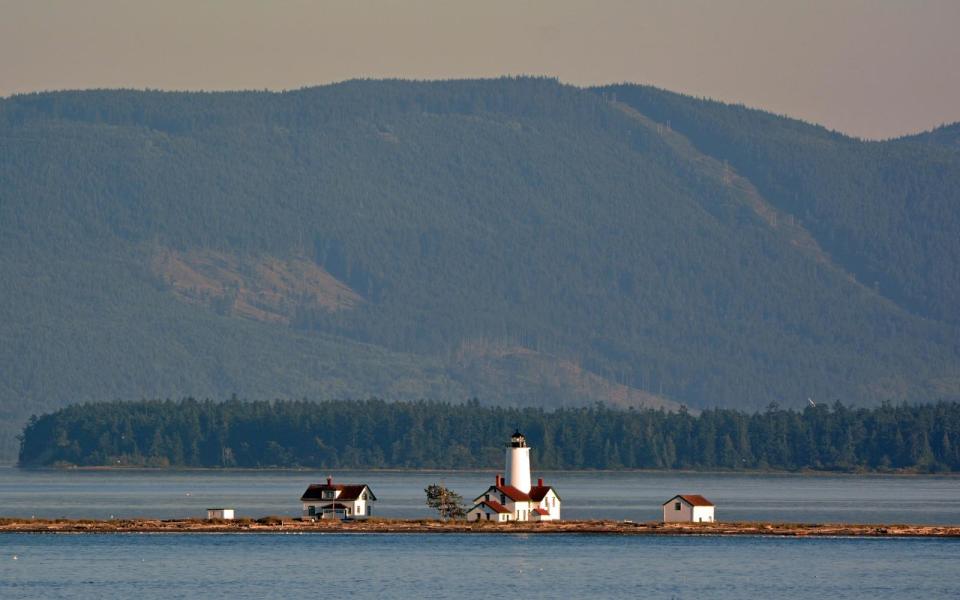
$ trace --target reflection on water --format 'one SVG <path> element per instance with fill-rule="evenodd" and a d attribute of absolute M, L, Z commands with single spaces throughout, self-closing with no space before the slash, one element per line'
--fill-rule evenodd
<path fill-rule="evenodd" d="M 571 519 L 631 519 L 637 521 L 659 519 L 660 503 L 677 493 L 701 493 L 717 504 L 717 520 L 759 520 L 805 522 L 847 522 L 960 524 L 960 478 L 929 476 L 855 476 L 605 472 L 536 472 L 557 489 L 563 500 L 563 517 Z M 204 516 L 207 506 L 236 506 L 239 516 L 299 515 L 298 499 L 308 483 L 320 481 L 329 473 L 314 471 L 179 471 L 24 471 L 7 467 L 0 469 L 0 516 L 89 518 L 130 517 L 176 518 Z M 425 506 L 423 488 L 436 481 L 459 492 L 468 500 L 483 491 L 493 479 L 493 472 L 336 472 L 332 473 L 338 481 L 369 483 L 378 497 L 375 512 L 382 516 L 409 518 L 430 516 Z"/>

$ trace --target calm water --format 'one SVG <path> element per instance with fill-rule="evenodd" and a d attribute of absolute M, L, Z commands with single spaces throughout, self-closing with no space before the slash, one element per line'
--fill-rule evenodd
<path fill-rule="evenodd" d="M 701 493 L 716 503 L 718 520 L 944 524 L 960 524 L 960 477 L 829 476 L 644 473 L 549 472 L 540 474 L 560 491 L 565 519 L 630 519 L 638 521 L 659 519 L 661 503 L 677 493 Z M 0 516 L 89 518 L 134 517 L 176 518 L 204 516 L 207 506 L 235 506 L 238 516 L 299 515 L 298 498 L 310 482 L 322 481 L 328 473 L 302 471 L 266 472 L 29 471 L 0 467 Z M 439 481 L 469 499 L 483 491 L 493 479 L 493 472 L 333 472 L 337 481 L 369 483 L 378 497 L 375 515 L 409 518 L 430 516 L 423 502 L 423 487 Z"/>
<path fill-rule="evenodd" d="M 555 598 L 689 598 L 718 600 L 750 598 L 897 598 L 958 598 L 960 541 L 928 539 L 823 539 L 620 537 L 561 535 L 539 536 L 505 535 L 222 535 L 166 534 L 48 535 L 14 534 L 0 536 L 0 598 L 209 598 L 301 598 L 332 595 L 359 598 L 467 598 L 493 591 L 500 597 Z"/>
<path fill-rule="evenodd" d="M 775 539 L 771 538 L 473 535 L 359 535 L 337 534 L 265 535 L 129 534 L 81 535 L 0 534 L 0 598 L 265 598 L 312 597 L 328 589 L 357 598 L 475 597 L 479 591 L 495 589 L 498 595 L 533 597 L 707 598 L 720 600 L 747 598 L 960 598 L 960 540 L 916 539 Z M 825 476 L 614 473 L 564 473 L 543 474 L 561 493 L 565 518 L 657 519 L 661 502 L 678 492 L 701 493 L 715 501 L 720 520 L 760 520 L 860 522 L 960 523 L 960 479 L 944 477 Z M 297 515 L 298 497 L 308 483 L 323 480 L 322 472 L 112 472 L 28 471 L 0 467 L 0 515 L 86 518 L 202 516 L 207 506 L 234 506 L 240 516 Z M 383 472 L 335 472 L 337 480 L 369 483 L 379 498 L 375 511 L 382 516 L 427 517 L 422 489 L 438 481 L 469 497 L 484 490 L 493 473 Z"/>

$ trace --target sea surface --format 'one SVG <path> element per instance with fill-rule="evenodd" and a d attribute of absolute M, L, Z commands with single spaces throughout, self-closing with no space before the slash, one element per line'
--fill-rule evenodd
<path fill-rule="evenodd" d="M 0 599 L 43 598 L 111 599 L 116 598 L 293 598 L 337 595 L 355 598 L 462 598 L 486 595 L 532 598 L 662 598 L 666 599 L 817 598 L 848 599 L 960 598 L 960 539 L 611 536 L 563 534 L 305 534 L 0 534 Z M 541 475 L 561 493 L 565 518 L 658 519 L 660 503 L 678 492 L 702 493 L 716 503 L 718 520 L 960 524 L 960 478 L 930 477 L 550 472 Z M 0 468 L 0 516 L 91 518 L 152 517 L 198 517 L 210 506 L 234 506 L 240 516 L 297 515 L 299 495 L 309 483 L 323 480 L 327 472 L 291 471 L 278 472 L 34 471 Z M 468 496 L 481 493 L 493 478 L 493 472 L 367 472 L 332 472 L 337 481 L 369 483 L 377 495 L 376 514 L 397 517 L 428 517 L 422 489 L 435 481 Z"/>
<path fill-rule="evenodd" d="M 738 600 L 746 598 L 873 599 L 956 599 L 960 588 L 957 539 L 701 537 L 558 535 L 358 534 L 83 534 L 79 535 L 5 534 L 0 536 L 0 598 L 66 598 L 103 600 L 109 598 L 195 598 L 216 599 L 345 597 L 354 598 L 640 598 Z"/>
<path fill-rule="evenodd" d="M 716 518 L 727 521 L 754 520 L 817 523 L 865 523 L 960 524 L 960 477 L 896 476 L 725 474 L 624 472 L 534 472 L 557 490 L 562 500 L 562 517 L 569 519 L 628 519 L 639 521 L 660 519 L 660 505 L 677 493 L 703 494 L 717 505 Z M 0 517 L 87 518 L 173 518 L 204 517 L 206 507 L 235 507 L 238 516 L 300 515 L 299 497 L 310 483 L 323 481 L 329 473 L 317 471 L 25 471 L 10 467 L 0 467 Z M 368 483 L 378 498 L 373 514 L 387 517 L 412 518 L 433 516 L 424 503 L 424 487 L 438 482 L 460 493 L 468 501 L 485 490 L 494 480 L 494 472 L 443 472 L 333 471 L 335 481 Z"/>

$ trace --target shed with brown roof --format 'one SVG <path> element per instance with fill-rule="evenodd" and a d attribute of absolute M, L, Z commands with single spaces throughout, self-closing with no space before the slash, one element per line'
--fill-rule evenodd
<path fill-rule="evenodd" d="M 715 522 L 715 505 L 703 496 L 698 494 L 678 494 L 662 504 L 663 518 L 664 523 L 675 522 Z"/>

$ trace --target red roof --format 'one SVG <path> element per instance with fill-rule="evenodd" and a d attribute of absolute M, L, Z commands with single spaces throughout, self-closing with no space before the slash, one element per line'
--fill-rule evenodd
<path fill-rule="evenodd" d="M 552 486 L 533 486 L 529 493 L 531 500 L 538 502 L 542 501 L 549 491 L 553 489 Z M 559 494 L 558 496 L 554 490 L 554 494 L 559 498 Z"/>
<path fill-rule="evenodd" d="M 491 509 L 498 513 L 505 514 L 511 514 L 511 511 L 506 508 L 498 502 L 492 500 L 486 501 L 486 500 L 477 504 L 474 508 L 478 506 L 485 505 Z"/>
<path fill-rule="evenodd" d="M 532 497 L 513 486 L 505 485 L 501 486 L 494 486 L 498 491 L 514 501 L 530 501 Z"/>
<path fill-rule="evenodd" d="M 369 489 L 366 484 L 311 484 L 303 494 L 300 501 L 323 500 L 332 500 L 329 498 L 323 498 L 321 494 L 325 491 L 340 491 L 340 494 L 335 499 L 339 501 L 354 501 L 359 499 L 365 488 Z M 375 501 L 377 499 L 370 490 L 370 499 Z"/>
<path fill-rule="evenodd" d="M 512 486 L 506 485 L 495 486 L 490 486 L 487 491 L 477 497 L 474 501 L 479 502 L 485 495 L 490 493 L 490 490 L 494 490 L 498 493 L 502 494 L 514 502 L 521 501 L 532 501 L 529 495 Z"/>
<path fill-rule="evenodd" d="M 541 508 L 534 508 L 533 511 L 534 512 L 542 516 L 549 516 L 549 511 L 545 509 Z"/>
<path fill-rule="evenodd" d="M 688 494 L 683 495 L 678 495 L 663 503 L 664 505 L 668 504 L 677 498 L 681 499 L 693 506 L 716 506 L 702 495 Z"/>

